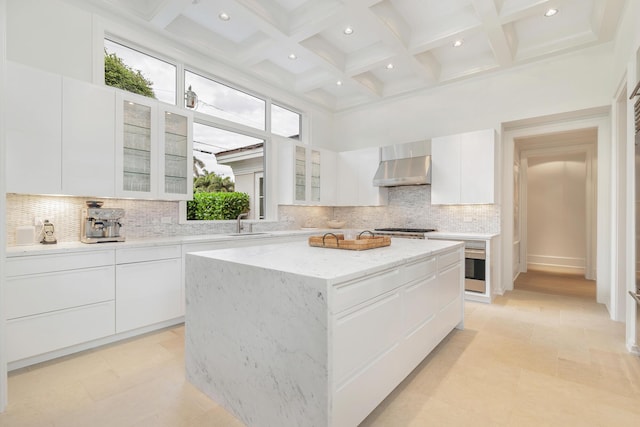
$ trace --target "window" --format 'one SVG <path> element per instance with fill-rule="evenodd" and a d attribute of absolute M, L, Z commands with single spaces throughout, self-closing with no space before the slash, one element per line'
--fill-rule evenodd
<path fill-rule="evenodd" d="M 206 190 L 207 192 L 226 191 L 233 191 L 245 193 L 249 195 L 250 204 L 249 219 L 264 219 L 264 165 L 265 141 L 262 139 L 232 131 L 222 129 L 213 125 L 202 123 L 194 123 L 194 174 L 196 181 L 194 191 L 204 191 L 198 187 L 200 182 L 207 186 L 211 180 L 196 179 L 213 173 L 224 179 L 218 180 L 222 185 L 226 182 L 230 184 Z"/>
<path fill-rule="evenodd" d="M 128 67 L 135 72 L 139 72 L 146 80 L 150 82 L 149 85 L 153 92 L 155 98 L 163 102 L 176 105 L 176 83 L 177 69 L 174 65 L 108 39 L 104 39 L 104 47 L 107 54 L 115 54 Z"/>
<path fill-rule="evenodd" d="M 271 113 L 271 129 L 272 133 L 297 140 L 300 140 L 300 131 L 301 115 L 288 109 L 279 106 L 275 104 L 272 104 Z"/>
<path fill-rule="evenodd" d="M 241 91 L 185 70 L 185 92 L 190 89 L 197 94 L 198 99 L 195 110 L 202 113 L 265 131 L 266 104 L 265 100 L 260 99 Z"/>
<path fill-rule="evenodd" d="M 162 102 L 190 109 L 194 115 L 193 135 L 194 181 L 194 191 L 198 191 L 199 184 L 222 191 L 235 191 L 249 194 L 250 219 L 264 219 L 266 210 L 265 198 L 266 178 L 265 174 L 266 142 L 273 134 L 300 141 L 302 137 L 302 115 L 289 108 L 274 104 L 269 99 L 215 80 L 196 72 L 186 70 L 179 76 L 177 70 L 186 68 L 186 64 L 172 63 L 130 46 L 105 38 L 104 42 L 105 54 L 117 56 L 124 79 L 130 77 L 136 82 L 130 91 L 138 93 L 136 83 L 145 86 L 145 92 Z M 105 56 L 105 83 L 109 84 L 107 77 L 107 61 Z M 111 84 L 126 90 L 130 89 L 116 84 Z"/>

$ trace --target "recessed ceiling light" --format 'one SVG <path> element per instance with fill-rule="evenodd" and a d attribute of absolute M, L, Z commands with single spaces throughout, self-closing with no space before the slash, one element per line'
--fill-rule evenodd
<path fill-rule="evenodd" d="M 394 67 L 393 63 L 388 63 L 386 66 L 386 68 L 390 70 L 394 68 Z"/>
<path fill-rule="evenodd" d="M 544 15 L 546 17 L 550 17 L 556 15 L 558 13 L 558 9 L 552 8 L 551 8 L 547 10 Z"/>
<path fill-rule="evenodd" d="M 220 12 L 218 16 L 220 20 L 224 21 L 228 21 L 230 20 L 230 16 L 226 13 L 224 12 Z"/>
<path fill-rule="evenodd" d="M 348 26 L 343 30 L 343 32 L 345 35 L 349 35 L 353 34 L 354 31 L 352 27 Z"/>
<path fill-rule="evenodd" d="M 292 53 L 288 55 L 288 57 L 290 60 L 294 60 L 298 58 L 297 57 L 295 53 Z"/>
<path fill-rule="evenodd" d="M 336 80 L 336 85 L 338 86 L 342 86 L 343 84 L 344 83 L 340 80 L 338 80 L 337 82 Z"/>
<path fill-rule="evenodd" d="M 463 39 L 459 39 L 457 40 L 453 43 L 453 47 L 459 47 L 463 45 L 464 41 Z"/>

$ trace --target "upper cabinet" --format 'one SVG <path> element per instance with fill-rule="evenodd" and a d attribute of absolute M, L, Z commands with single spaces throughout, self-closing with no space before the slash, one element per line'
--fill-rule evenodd
<path fill-rule="evenodd" d="M 115 192 L 114 154 L 115 128 L 115 93 L 112 89 L 64 77 L 62 83 L 62 190 L 63 194 L 86 196 L 113 196 Z"/>
<path fill-rule="evenodd" d="M 161 199 L 170 200 L 191 200 L 193 191 L 193 139 L 192 135 L 193 127 L 193 117 L 190 112 L 174 107 L 162 105 L 159 112 L 160 125 L 160 189 Z"/>
<path fill-rule="evenodd" d="M 115 157 L 116 195 L 127 197 L 150 198 L 157 192 L 158 184 L 158 150 L 157 146 L 158 118 L 158 109 L 157 102 L 152 99 L 123 92 L 118 92 L 117 97 L 116 122 L 116 144 Z M 152 148 L 152 141 L 156 142 L 156 147 Z"/>
<path fill-rule="evenodd" d="M 11 83 L 7 88 L 7 191 L 26 194 L 60 194 L 90 196 L 114 196 L 114 132 L 115 94 L 111 89 L 64 77 L 14 63 L 8 63 L 7 78 Z"/>
<path fill-rule="evenodd" d="M 337 206 L 379 206 L 387 204 L 388 190 L 386 187 L 377 187 L 373 185 L 373 178 L 377 170 L 380 160 L 380 153 L 379 148 L 373 147 L 364 149 L 340 152 L 338 153 L 337 184 Z"/>
<path fill-rule="evenodd" d="M 7 137 L 6 186 L 8 192 L 27 194 L 59 194 L 90 197 L 129 197 L 164 200 L 189 200 L 192 196 L 193 178 L 192 137 L 193 117 L 190 111 L 161 103 L 153 99 L 65 77 L 15 63 L 8 62 L 7 67 L 7 88 L 6 133 Z"/>
<path fill-rule="evenodd" d="M 8 62 L 6 80 L 11 83 L 6 85 L 6 170 L 6 192 L 32 194 L 62 194 L 62 77 L 36 69 Z"/>
<path fill-rule="evenodd" d="M 492 204 L 496 202 L 496 131 L 491 129 L 472 132 L 442 137 L 433 138 L 431 144 L 432 156 L 431 204 Z"/>
<path fill-rule="evenodd" d="M 277 141 L 278 161 L 279 201 L 282 204 L 315 205 L 332 205 L 335 200 L 335 168 L 336 154 L 328 150 L 310 147 L 286 141 Z"/>
<path fill-rule="evenodd" d="M 147 199 L 178 200 L 190 200 L 192 196 L 192 130 L 193 118 L 189 112 L 160 103 L 153 99 L 124 92 L 117 92 L 115 133 L 116 137 L 115 164 L 116 195 L 122 197 L 131 197 Z"/>

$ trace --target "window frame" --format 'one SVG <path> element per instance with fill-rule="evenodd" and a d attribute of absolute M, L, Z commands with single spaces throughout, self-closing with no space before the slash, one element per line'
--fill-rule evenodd
<path fill-rule="evenodd" d="M 198 67 L 190 65 L 188 61 L 172 58 L 156 50 L 148 48 L 128 38 L 122 37 L 103 28 L 99 31 L 100 37 L 95 41 L 100 43 L 101 48 L 96 50 L 94 60 L 96 64 L 94 78 L 96 82 L 106 86 L 104 80 L 104 40 L 106 39 L 170 64 L 176 66 L 176 101 L 174 105 L 179 108 L 192 112 L 194 122 L 264 140 L 263 155 L 263 174 L 262 178 L 265 185 L 263 190 L 264 206 L 264 219 L 257 219 L 252 221 L 260 222 L 277 221 L 277 204 L 276 196 L 278 184 L 271 180 L 277 180 L 277 173 L 273 171 L 271 166 L 274 161 L 273 138 L 283 139 L 295 144 L 310 145 L 310 133 L 311 127 L 309 114 L 290 104 L 258 92 L 224 78 L 205 71 Z M 261 100 L 265 101 L 265 129 L 263 130 L 200 112 L 186 107 L 184 102 L 185 92 L 185 75 L 187 71 Z M 272 104 L 293 112 L 299 115 L 299 138 L 295 139 L 272 133 Z M 201 224 L 230 222 L 222 220 L 186 220 L 186 201 L 180 201 L 178 224 Z"/>

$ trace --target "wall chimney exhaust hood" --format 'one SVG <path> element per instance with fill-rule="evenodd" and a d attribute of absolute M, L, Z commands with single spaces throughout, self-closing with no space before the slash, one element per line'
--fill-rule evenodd
<path fill-rule="evenodd" d="M 408 185 L 420 185 L 431 184 L 431 170 L 430 141 L 415 142 L 384 147 L 381 148 L 381 162 L 375 175 L 373 181 L 373 186 L 386 187 Z"/>

